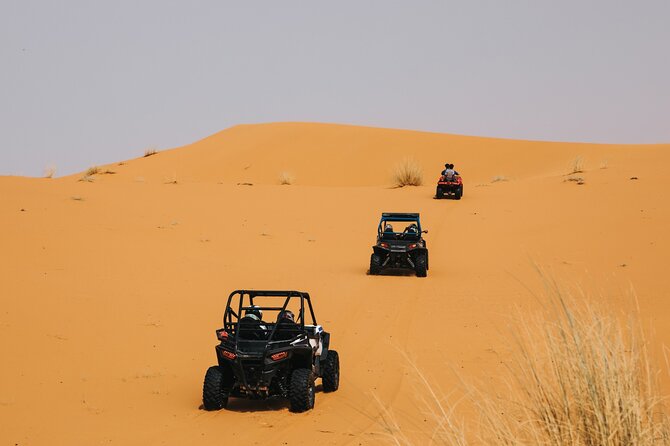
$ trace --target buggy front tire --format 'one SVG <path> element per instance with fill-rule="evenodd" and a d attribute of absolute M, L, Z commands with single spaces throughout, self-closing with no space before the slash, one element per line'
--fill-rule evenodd
<path fill-rule="evenodd" d="M 381 273 L 381 262 L 382 264 L 381 256 L 378 255 L 373 253 L 371 256 L 370 263 L 370 275 L 377 275 Z"/>
<path fill-rule="evenodd" d="M 314 377 L 311 369 L 299 368 L 294 370 L 290 377 L 289 394 L 290 410 L 293 412 L 304 412 L 313 408 L 315 399 L 315 390 Z"/>
<path fill-rule="evenodd" d="M 212 366 L 207 370 L 204 381 L 203 388 L 203 406 L 207 411 L 219 410 L 227 406 L 228 398 L 228 376 L 220 366 Z"/>
<path fill-rule="evenodd" d="M 337 351 L 333 350 L 328 350 L 326 359 L 323 364 L 322 384 L 324 392 L 332 392 L 338 390 L 339 386 L 340 371 L 339 364 L 339 356 Z"/>
<path fill-rule="evenodd" d="M 415 263 L 415 269 L 417 277 L 426 277 L 427 275 L 427 256 L 425 253 L 421 253 L 416 256 Z"/>

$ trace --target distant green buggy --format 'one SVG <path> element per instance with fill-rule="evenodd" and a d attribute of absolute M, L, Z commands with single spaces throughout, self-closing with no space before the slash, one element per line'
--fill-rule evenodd
<path fill-rule="evenodd" d="M 418 213 L 383 213 L 380 220 L 377 237 L 370 260 L 370 275 L 377 275 L 388 269 L 410 269 L 415 271 L 417 277 L 426 277 L 429 266 L 427 245 L 421 234 L 428 232 L 421 229 L 420 217 Z M 403 227 L 401 231 L 394 229 Z"/>

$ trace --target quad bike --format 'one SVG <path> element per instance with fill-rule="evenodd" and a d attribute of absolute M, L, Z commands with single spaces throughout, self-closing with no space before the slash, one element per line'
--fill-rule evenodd
<path fill-rule="evenodd" d="M 444 174 L 438 180 L 436 189 L 436 193 L 435 198 L 440 199 L 447 197 L 452 197 L 453 199 L 460 200 L 463 195 L 463 183 L 462 179 L 460 175 L 455 175 L 448 179 Z"/>

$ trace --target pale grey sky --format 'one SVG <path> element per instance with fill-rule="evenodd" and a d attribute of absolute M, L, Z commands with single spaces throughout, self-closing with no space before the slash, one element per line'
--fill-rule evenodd
<path fill-rule="evenodd" d="M 280 121 L 309 121 L 346 123 L 485 136 L 568 141 L 635 143 L 670 142 L 670 0 L 561 0 L 422 1 L 415 0 L 263 1 L 75 0 L 65 1 L 0 0 L 0 174 L 41 175 L 46 166 L 56 166 L 58 176 L 84 169 L 89 166 L 142 155 L 145 147 L 170 148 L 191 142 L 235 124 Z"/>

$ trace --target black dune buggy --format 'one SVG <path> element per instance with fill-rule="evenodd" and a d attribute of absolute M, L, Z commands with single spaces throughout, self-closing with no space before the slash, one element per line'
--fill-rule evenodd
<path fill-rule="evenodd" d="M 256 399 L 264 399 L 272 397 L 288 398 L 291 412 L 301 412 L 313 409 L 315 397 L 315 380 L 321 377 L 323 390 L 327 392 L 337 391 L 339 384 L 339 359 L 337 351 L 329 349 L 330 335 L 316 321 L 309 294 L 297 291 L 272 291 L 236 290 L 229 295 L 223 319 L 223 328 L 215 330 L 220 343 L 216 348 L 218 365 L 210 367 L 206 373 L 203 388 L 203 405 L 206 410 L 218 410 L 227 406 L 229 396 Z"/>
<path fill-rule="evenodd" d="M 428 232 L 421 229 L 419 213 L 383 213 L 378 228 L 377 240 L 374 246 L 370 261 L 370 275 L 380 274 L 385 268 L 401 268 L 415 270 L 417 277 L 426 277 L 429 266 L 427 245 L 421 234 Z M 403 232 L 396 232 L 393 227 L 394 223 L 397 227 L 404 226 Z"/>

